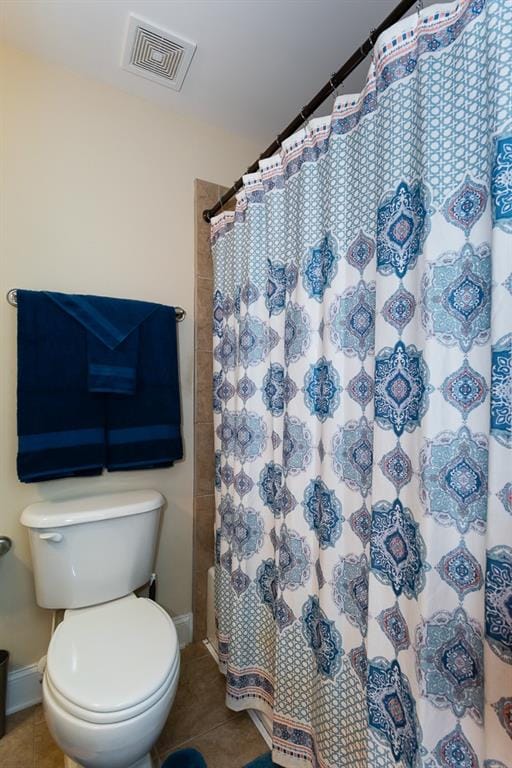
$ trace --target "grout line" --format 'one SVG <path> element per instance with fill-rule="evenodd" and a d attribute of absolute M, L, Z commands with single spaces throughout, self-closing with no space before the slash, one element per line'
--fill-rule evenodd
<path fill-rule="evenodd" d="M 244 713 L 231 710 L 227 711 L 232 714 L 225 719 L 219 722 L 207 730 L 189 736 L 186 740 L 174 745 L 162 755 L 158 752 L 160 761 L 163 761 L 170 753 L 182 748 L 188 743 L 198 738 L 202 737 L 223 726 L 235 719 Z M 202 661 L 210 659 L 206 654 L 190 661 L 190 664 L 197 664 Z"/>
<path fill-rule="evenodd" d="M 221 727 L 224 727 L 228 723 L 240 718 L 243 716 L 244 712 L 237 712 L 233 711 L 233 716 L 219 723 L 206 731 L 197 734 L 180 743 L 175 745 L 165 752 L 163 756 L 159 754 L 160 759 L 163 760 L 173 752 L 183 748 L 188 744 L 211 733 Z"/>

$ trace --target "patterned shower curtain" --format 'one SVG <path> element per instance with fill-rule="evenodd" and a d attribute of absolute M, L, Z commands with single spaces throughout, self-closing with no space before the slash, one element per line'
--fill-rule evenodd
<path fill-rule="evenodd" d="M 338 96 L 331 117 L 316 119 L 284 143 L 280 154 L 260 163 L 260 172 L 247 176 L 234 213 L 222 213 L 212 224 L 214 271 L 214 401 L 216 436 L 216 602 L 220 664 L 227 677 L 227 702 L 232 709 L 259 709 L 273 721 L 273 759 L 283 766 L 356 767 L 503 768 L 512 766 L 512 479 L 511 440 L 512 245 L 512 0 L 462 0 L 435 6 L 401 21 L 377 40 L 365 89 L 359 96 Z"/>

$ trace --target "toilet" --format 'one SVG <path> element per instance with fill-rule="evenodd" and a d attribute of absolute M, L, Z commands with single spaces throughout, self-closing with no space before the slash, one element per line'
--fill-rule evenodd
<path fill-rule="evenodd" d="M 32 555 L 37 603 L 45 609 L 65 609 L 64 617 L 53 632 L 48 649 L 42 689 L 44 713 L 51 734 L 64 753 L 66 768 L 152 768 L 150 752 L 162 729 L 174 700 L 179 677 L 180 655 L 176 629 L 170 616 L 155 602 L 135 595 L 134 591 L 149 582 L 154 564 L 160 515 L 165 500 L 157 491 L 135 491 L 62 501 L 41 502 L 30 505 L 22 512 L 21 523 L 28 528 Z"/>

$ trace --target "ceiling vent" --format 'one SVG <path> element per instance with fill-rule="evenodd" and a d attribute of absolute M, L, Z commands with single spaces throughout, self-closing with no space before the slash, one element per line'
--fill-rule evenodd
<path fill-rule="evenodd" d="M 169 32 L 161 29 L 130 13 L 122 64 L 124 69 L 142 77 L 146 78 L 177 91 L 181 89 L 186 74 L 196 49 L 196 45 Z"/>

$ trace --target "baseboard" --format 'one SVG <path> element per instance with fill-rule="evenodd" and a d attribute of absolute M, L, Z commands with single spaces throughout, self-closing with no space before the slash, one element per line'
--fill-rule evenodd
<path fill-rule="evenodd" d="M 9 715 L 41 702 L 42 698 L 41 677 L 37 664 L 33 664 L 13 670 L 8 674 L 6 711 Z M 177 632 L 180 649 L 192 642 L 193 622 L 193 614 L 189 614 L 173 617 Z"/>
<path fill-rule="evenodd" d="M 41 675 L 36 664 L 32 664 L 12 671 L 8 674 L 6 711 L 8 716 L 18 711 L 41 702 L 42 698 Z"/>
<path fill-rule="evenodd" d="M 193 634 L 193 614 L 191 613 L 173 617 L 173 621 L 177 631 L 178 639 L 180 648 L 184 647 L 192 642 Z"/>

